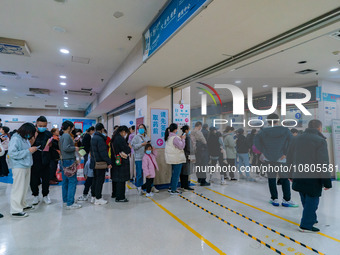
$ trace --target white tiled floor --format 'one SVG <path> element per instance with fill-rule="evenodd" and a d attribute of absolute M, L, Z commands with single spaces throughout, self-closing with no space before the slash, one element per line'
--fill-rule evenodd
<path fill-rule="evenodd" d="M 49 206 L 41 204 L 26 219 L 12 219 L 9 214 L 9 200 L 11 185 L 0 183 L 0 210 L 5 216 L 0 222 L 0 255 L 8 254 L 19 255 L 46 255 L 63 254 L 67 255 L 106 254 L 209 254 L 248 255 L 264 255 L 277 253 L 190 203 L 179 197 L 172 197 L 165 191 L 155 195 L 154 200 L 180 219 L 191 231 L 189 230 L 151 200 L 136 195 L 136 190 L 129 190 L 127 197 L 131 202 L 124 204 L 116 203 L 108 196 L 111 192 L 111 183 L 106 183 L 104 187 L 104 198 L 109 200 L 109 204 L 102 206 L 95 206 L 85 202 L 80 210 L 66 211 L 62 207 L 60 186 L 51 187 L 51 198 L 53 203 Z M 338 202 L 340 194 L 340 182 L 333 182 L 333 189 L 323 193 L 318 213 L 319 227 L 323 234 L 307 234 L 298 232 L 296 225 L 286 221 L 299 222 L 302 208 L 294 208 L 272 207 L 268 202 L 268 188 L 266 182 L 249 183 L 241 181 L 223 186 L 214 183 L 210 188 L 237 200 L 231 199 L 201 187 L 196 187 L 197 192 L 244 215 L 280 232 L 325 254 L 334 255 L 340 254 L 340 207 Z M 299 245 L 194 194 L 186 192 L 182 195 L 232 224 L 266 243 L 284 254 L 301 255 L 318 254 Z M 84 186 L 77 186 L 77 198 L 81 193 Z M 293 191 L 293 198 L 296 202 L 300 202 L 297 193 Z M 210 241 L 210 247 L 203 239 Z M 256 206 L 257 210 L 249 205 Z"/>

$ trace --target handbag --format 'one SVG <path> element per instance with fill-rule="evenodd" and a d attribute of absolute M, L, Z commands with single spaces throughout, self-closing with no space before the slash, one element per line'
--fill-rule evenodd
<path fill-rule="evenodd" d="M 93 157 L 95 161 L 95 165 L 94 169 L 102 170 L 106 170 L 108 167 L 108 166 L 107 162 L 103 161 L 101 161 L 97 162 L 96 159 L 94 151 L 92 151 L 94 152 L 90 154 L 93 156 Z"/>
<path fill-rule="evenodd" d="M 77 172 L 78 165 L 77 162 L 74 162 L 71 166 L 67 167 L 63 167 L 64 175 L 69 178 L 75 175 Z"/>

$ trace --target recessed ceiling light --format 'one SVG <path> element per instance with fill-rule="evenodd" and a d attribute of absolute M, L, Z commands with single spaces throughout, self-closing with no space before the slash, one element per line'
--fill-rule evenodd
<path fill-rule="evenodd" d="M 8 104 L 5 106 L 9 107 L 12 105 Z"/>
<path fill-rule="evenodd" d="M 64 97 L 65 100 L 68 100 L 68 97 Z"/>
<path fill-rule="evenodd" d="M 232 72 L 236 70 L 235 68 L 233 69 L 231 69 L 230 72 Z"/>
<path fill-rule="evenodd" d="M 265 88 L 269 86 L 267 85 L 263 85 L 264 86 L 261 86 Z"/>
<path fill-rule="evenodd" d="M 66 79 L 67 77 L 64 75 L 63 75 L 58 76 L 62 79 Z"/>
<path fill-rule="evenodd" d="M 2 91 L 8 91 L 8 89 L 6 88 L 2 88 Z"/>
<path fill-rule="evenodd" d="M 235 82 L 236 84 L 240 84 L 242 82 L 240 80 L 236 80 Z"/>
<path fill-rule="evenodd" d="M 330 69 L 330 72 L 335 72 L 339 70 L 339 68 L 334 68 Z"/>
<path fill-rule="evenodd" d="M 64 54 L 69 54 L 70 53 L 69 50 L 65 49 L 60 49 L 60 52 Z"/>
<path fill-rule="evenodd" d="M 64 86 L 68 85 L 64 82 L 60 82 L 60 85 Z"/>

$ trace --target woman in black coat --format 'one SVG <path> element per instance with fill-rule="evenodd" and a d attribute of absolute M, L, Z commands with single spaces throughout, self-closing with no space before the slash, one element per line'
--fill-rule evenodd
<path fill-rule="evenodd" d="M 125 182 L 130 179 L 130 163 L 128 155 L 132 152 L 126 140 L 127 134 L 130 132 L 126 126 L 119 126 L 112 138 L 111 145 L 111 158 L 112 162 L 111 177 L 113 184 L 112 197 L 116 198 L 115 202 L 129 202 L 125 197 Z"/>

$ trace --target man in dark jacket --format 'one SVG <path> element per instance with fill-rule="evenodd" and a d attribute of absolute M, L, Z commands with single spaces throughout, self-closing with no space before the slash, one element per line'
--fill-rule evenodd
<path fill-rule="evenodd" d="M 96 130 L 91 141 L 91 157 L 90 168 L 94 170 L 94 177 L 91 189 L 94 190 L 96 197 L 91 199 L 91 202 L 97 205 L 103 205 L 108 202 L 102 198 L 102 190 L 105 179 L 106 169 L 96 169 L 96 162 L 106 162 L 109 169 L 112 168 L 110 159 L 108 153 L 108 148 L 106 144 L 106 137 L 102 134 L 104 131 L 104 125 L 101 123 L 97 123 L 95 128 Z"/>
<path fill-rule="evenodd" d="M 301 200 L 303 207 L 303 212 L 299 230 L 303 232 L 319 232 L 319 229 L 312 226 L 318 222 L 316 212 L 323 188 L 327 190 L 332 187 L 328 153 L 326 138 L 321 134 L 322 128 L 322 123 L 318 120 L 311 120 L 308 125 L 308 127 L 303 134 L 297 136 L 289 146 L 289 152 L 287 156 L 287 163 L 295 166 L 296 171 L 292 171 L 293 182 L 292 189 L 300 193 Z M 305 171 L 300 172 L 299 170 L 302 165 Z M 314 169 L 317 170 L 312 172 L 308 170 Z"/>
<path fill-rule="evenodd" d="M 237 135 L 236 148 L 238 160 L 238 170 L 240 174 L 240 178 L 245 178 L 244 174 L 243 173 L 244 170 L 247 170 L 246 167 L 249 167 L 250 163 L 249 162 L 249 144 L 247 139 L 244 135 L 244 130 L 241 128 L 240 128 L 236 131 Z M 246 176 L 247 180 L 252 181 L 254 181 L 254 179 L 250 177 L 250 174 L 248 170 L 246 173 Z M 241 169 L 242 166 L 245 169 Z"/>
<path fill-rule="evenodd" d="M 255 145 L 258 150 L 264 154 L 265 158 L 265 165 L 267 165 L 268 169 L 273 167 L 278 168 L 286 164 L 286 157 L 288 150 L 289 143 L 292 136 L 290 131 L 288 128 L 278 125 L 280 120 L 278 114 L 270 114 L 267 118 L 270 127 L 264 128 L 255 136 Z M 274 206 L 279 206 L 276 178 L 278 173 L 282 187 L 283 195 L 282 206 L 287 207 L 299 207 L 295 203 L 291 201 L 291 196 L 290 183 L 288 179 L 289 174 L 282 172 L 277 173 L 271 169 L 267 171 L 268 177 L 268 182 L 271 195 L 270 203 Z"/>
<path fill-rule="evenodd" d="M 51 201 L 49 197 L 49 192 L 50 170 L 50 153 L 43 151 L 46 145 L 48 140 L 53 136 L 47 129 L 47 120 L 45 116 L 41 116 L 37 119 L 36 124 L 37 132 L 37 136 L 33 145 L 39 148 L 37 152 L 33 154 L 33 165 L 31 168 L 31 176 L 30 185 L 34 198 L 32 204 L 36 205 L 40 202 L 39 197 L 39 185 L 42 184 L 42 189 L 43 201 L 47 204 L 51 204 Z"/>
<path fill-rule="evenodd" d="M 86 153 L 84 157 L 84 165 L 85 165 L 88 159 L 88 155 L 91 150 L 91 138 L 95 131 L 95 129 L 92 125 L 90 128 L 88 128 L 82 140 L 82 144 Z"/>

